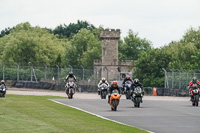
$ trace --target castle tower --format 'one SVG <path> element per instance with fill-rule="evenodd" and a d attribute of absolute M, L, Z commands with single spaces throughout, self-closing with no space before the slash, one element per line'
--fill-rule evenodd
<path fill-rule="evenodd" d="M 118 41 L 120 38 L 120 32 L 119 28 L 118 30 L 113 30 L 113 28 L 110 32 L 107 28 L 106 30 L 102 30 L 100 34 L 100 37 L 102 41 L 102 65 L 108 66 L 113 65 L 118 65 Z"/>
<path fill-rule="evenodd" d="M 107 78 L 108 81 L 119 80 L 121 80 L 120 77 L 121 74 L 126 73 L 128 73 L 132 70 L 128 68 L 132 65 L 133 62 L 131 61 L 119 61 L 118 58 L 118 42 L 120 38 L 120 31 L 119 29 L 115 30 L 114 29 L 108 30 L 110 29 L 104 29 L 106 30 L 102 30 L 100 34 L 100 38 L 102 41 L 102 59 L 100 60 L 94 60 L 94 71 L 97 75 L 98 78 L 103 77 Z"/>
<path fill-rule="evenodd" d="M 110 80 L 114 80 L 117 75 L 118 71 L 117 72 L 118 62 L 118 41 L 120 38 L 120 31 L 118 28 L 117 30 L 111 29 L 112 30 L 107 29 L 106 30 L 102 30 L 100 34 L 100 37 L 102 41 L 102 69 L 101 73 L 102 77 L 106 77 Z"/>

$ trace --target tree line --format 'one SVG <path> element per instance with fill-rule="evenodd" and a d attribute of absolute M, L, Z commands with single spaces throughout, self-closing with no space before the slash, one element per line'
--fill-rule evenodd
<path fill-rule="evenodd" d="M 93 69 L 93 59 L 101 59 L 101 41 L 99 37 L 100 32 L 103 28 L 102 26 L 96 27 L 86 21 L 79 21 L 78 19 L 77 23 L 71 23 L 68 25 L 60 25 L 55 28 L 56 29 L 42 28 L 38 26 L 35 27 L 31 26 L 29 22 L 21 23 L 12 28 L 7 28 L 0 33 L 0 62 L 3 62 L 7 64 L 13 64 L 18 63 L 21 65 L 26 65 L 30 62 L 34 65 L 40 66 L 44 64 L 48 66 L 54 66 L 59 65 L 60 67 L 64 67 L 70 65 L 74 68 L 79 68 L 82 66 L 88 69 Z M 146 86 L 164 87 L 164 72 L 162 68 L 168 69 L 190 70 L 194 70 L 198 69 L 200 61 L 199 62 L 200 52 L 200 26 L 196 29 L 190 27 L 179 41 L 173 41 L 167 45 L 159 48 L 153 48 L 152 42 L 144 38 L 140 38 L 138 34 L 134 32 L 130 29 L 127 36 L 119 39 L 119 60 L 134 60 L 133 69 L 134 67 L 133 78 L 137 77 Z"/>

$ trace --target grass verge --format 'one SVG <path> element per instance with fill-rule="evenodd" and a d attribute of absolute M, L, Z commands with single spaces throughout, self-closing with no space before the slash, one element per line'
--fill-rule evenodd
<path fill-rule="evenodd" d="M 111 121 L 102 119 L 93 115 L 62 105 L 56 103 L 47 99 L 56 99 L 64 97 L 50 96 L 37 96 L 15 95 L 6 95 L 6 98 L 0 98 L 0 133 L 69 133 L 100 133 L 104 132 L 125 133 L 131 132 L 132 133 L 145 133 L 147 132 L 136 128 L 124 125 L 119 124 Z"/>

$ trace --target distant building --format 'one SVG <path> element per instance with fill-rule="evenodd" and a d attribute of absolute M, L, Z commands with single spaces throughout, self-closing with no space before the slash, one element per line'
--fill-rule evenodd
<path fill-rule="evenodd" d="M 102 41 L 102 59 L 100 60 L 94 60 L 94 72 L 96 76 L 96 77 L 100 78 L 103 77 L 107 78 L 108 81 L 119 80 L 123 80 L 123 77 L 124 79 L 126 75 L 128 75 L 132 76 L 132 69 L 133 61 L 131 60 L 127 60 L 119 61 L 118 58 L 118 41 L 120 38 L 120 31 L 119 29 L 115 30 L 114 29 L 108 30 L 110 29 L 104 29 L 106 30 L 102 30 L 100 34 L 100 37 Z"/>

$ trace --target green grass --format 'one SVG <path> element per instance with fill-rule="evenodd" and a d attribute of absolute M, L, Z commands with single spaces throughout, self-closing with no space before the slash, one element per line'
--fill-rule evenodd
<path fill-rule="evenodd" d="M 103 119 L 87 113 L 53 102 L 47 99 L 57 99 L 62 97 L 50 96 L 35 96 L 13 95 L 6 95 L 6 98 L 0 98 L 0 133 L 69 133 L 100 133 L 105 132 L 105 133 L 109 132 L 120 133 L 124 132 L 125 133 L 131 132 L 132 133 L 144 133 L 147 132 L 136 128 L 124 125 L 119 124 L 108 120 Z"/>

